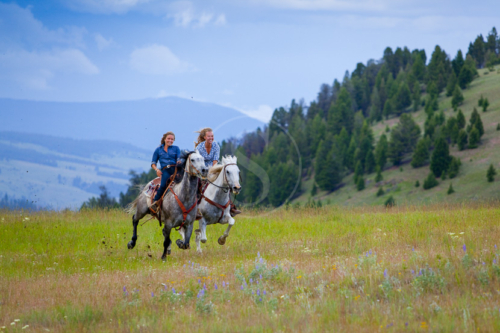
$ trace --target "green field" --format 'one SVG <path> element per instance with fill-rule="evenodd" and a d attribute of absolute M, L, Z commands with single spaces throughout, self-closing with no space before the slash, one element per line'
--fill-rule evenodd
<path fill-rule="evenodd" d="M 120 211 L 46 212 L 31 214 L 0 211 L 0 332 L 168 332 L 172 331 L 247 332 L 379 332 L 391 330 L 397 332 L 500 332 L 500 251 L 497 247 L 500 237 L 500 206 L 498 201 L 486 204 L 395 207 L 387 210 L 371 207 L 355 208 L 283 209 L 271 212 L 255 211 L 239 215 L 225 246 L 218 245 L 216 240 L 225 226 L 209 227 L 207 243 L 202 254 L 196 253 L 194 240 L 190 251 L 174 249 L 166 262 L 160 261 L 162 236 L 156 220 L 139 227 L 138 247 L 130 251 L 125 246 L 131 236 L 131 217 Z M 173 241 L 179 237 L 173 232 Z"/>
<path fill-rule="evenodd" d="M 494 71 L 483 69 L 478 70 L 479 75 L 463 93 L 465 99 L 463 104 L 459 107 L 463 112 L 468 123 L 474 107 L 476 107 L 484 125 L 485 133 L 482 139 L 482 143 L 478 148 L 459 151 L 457 146 L 450 146 L 450 154 L 461 159 L 462 165 L 458 175 L 455 179 L 439 180 L 440 184 L 436 187 L 428 190 L 423 190 L 422 186 L 416 189 L 414 185 L 418 179 L 421 185 L 430 172 L 429 165 L 414 169 L 410 164 L 411 155 L 402 166 L 403 172 L 399 167 L 390 167 L 382 172 L 383 180 L 382 185 L 387 194 L 377 198 L 376 193 L 378 188 L 375 184 L 375 173 L 366 176 L 367 183 L 365 191 L 357 191 L 354 183 L 352 174 L 343 179 L 344 186 L 333 192 L 320 191 L 313 199 L 327 203 L 352 206 L 373 205 L 382 205 L 391 194 L 395 199 L 397 204 L 430 204 L 438 202 L 458 203 L 479 200 L 500 199 L 500 182 L 489 183 L 486 179 L 486 172 L 490 164 L 494 165 L 496 169 L 500 170 L 500 132 L 496 129 L 500 121 L 500 66 L 496 66 Z M 377 141 L 387 126 L 393 127 L 399 122 L 399 117 L 377 123 L 372 127 Z M 446 97 L 444 92 L 439 97 L 440 110 L 444 111 L 446 118 L 456 115 L 451 106 L 451 97 Z M 303 180 L 303 194 L 292 202 L 306 203 L 309 199 L 313 181 L 313 175 L 308 179 Z M 424 129 L 423 125 L 427 116 L 422 108 L 412 115 L 421 128 L 423 135 Z M 488 99 L 490 104 L 486 113 L 477 104 L 481 95 Z M 455 193 L 447 196 L 447 190 L 452 182 Z M 389 140 L 391 133 L 386 133 Z"/>

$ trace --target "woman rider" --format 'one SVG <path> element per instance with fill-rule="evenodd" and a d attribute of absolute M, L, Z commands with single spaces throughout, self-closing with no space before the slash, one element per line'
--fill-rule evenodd
<path fill-rule="evenodd" d="M 204 158 L 205 164 L 209 168 L 217 164 L 220 154 L 220 148 L 217 142 L 214 141 L 214 137 L 213 130 L 207 127 L 195 133 L 199 133 L 198 139 L 195 143 L 195 148 L 200 154 Z M 233 216 L 241 213 L 241 211 L 236 209 L 236 207 L 232 203 L 230 211 L 231 216 Z"/>
<path fill-rule="evenodd" d="M 180 160 L 179 160 L 181 152 L 178 146 L 174 146 L 173 143 L 175 140 L 175 134 L 169 131 L 163 135 L 160 146 L 155 151 L 152 158 L 151 166 L 155 170 L 158 177 L 161 177 L 161 184 L 153 200 L 151 208 L 153 211 L 157 212 L 158 208 L 158 201 L 162 196 L 166 189 L 171 175 L 174 173 L 176 164 L 180 164 Z M 159 161 L 160 163 L 161 169 L 156 166 Z"/>

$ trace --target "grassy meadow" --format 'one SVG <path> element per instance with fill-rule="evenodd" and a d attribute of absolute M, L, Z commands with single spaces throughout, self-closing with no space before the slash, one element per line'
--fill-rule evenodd
<path fill-rule="evenodd" d="M 218 245 L 217 239 L 226 227 L 220 225 L 208 227 L 208 241 L 201 254 L 196 252 L 194 239 L 191 250 L 183 251 L 174 246 L 166 263 L 160 260 L 163 239 L 157 221 L 153 220 L 140 227 L 138 243 L 134 250 L 128 250 L 126 244 L 132 235 L 131 217 L 120 211 L 54 212 L 25 213 L 0 211 L 0 332 L 168 332 L 172 331 L 207 332 L 384 332 L 500 332 L 500 224 L 500 206 L 498 201 L 486 204 L 418 206 L 341 208 L 337 206 L 309 209 L 304 208 L 272 211 L 254 211 L 239 215 L 225 246 Z M 179 234 L 173 231 L 173 241 Z"/>

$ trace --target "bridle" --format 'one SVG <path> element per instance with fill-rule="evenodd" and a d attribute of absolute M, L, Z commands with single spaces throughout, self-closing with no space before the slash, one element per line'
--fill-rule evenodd
<path fill-rule="evenodd" d="M 223 176 L 225 183 L 229 185 L 229 184 L 227 180 L 226 169 L 227 166 L 232 165 L 238 165 L 235 163 L 231 163 L 224 165 L 224 166 L 221 172 L 223 173 Z M 217 187 L 221 189 L 226 193 L 231 189 L 229 186 L 225 187 L 224 186 L 220 186 L 212 182 L 207 178 L 207 181 L 212 185 Z"/>

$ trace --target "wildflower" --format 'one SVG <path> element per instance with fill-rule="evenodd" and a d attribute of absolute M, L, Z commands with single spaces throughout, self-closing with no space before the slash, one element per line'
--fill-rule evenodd
<path fill-rule="evenodd" d="M 262 279 L 262 274 L 261 275 L 260 273 L 259 278 Z"/>
<path fill-rule="evenodd" d="M 251 277 L 250 279 L 250 283 L 253 283 L 253 279 Z"/>
<path fill-rule="evenodd" d="M 215 291 L 216 290 L 218 290 L 218 288 L 217 284 L 214 284 Z"/>
<path fill-rule="evenodd" d="M 222 284 L 223 288 L 225 287 L 225 283 L 224 280 Z"/>
<path fill-rule="evenodd" d="M 123 292 L 126 292 L 126 287 L 124 285 L 123 289 Z"/>
<path fill-rule="evenodd" d="M 258 251 L 257 256 L 260 257 L 260 252 L 259 253 Z"/>
<path fill-rule="evenodd" d="M 466 246 L 464 243 L 463 247 L 463 251 L 466 252 Z"/>
<path fill-rule="evenodd" d="M 303 276 L 297 276 L 297 279 L 299 279 Z"/>
<path fill-rule="evenodd" d="M 415 273 L 413 269 L 411 270 L 411 274 L 414 274 Z"/>
<path fill-rule="evenodd" d="M 372 254 L 372 250 L 371 249 L 367 252 L 371 255 Z"/>
<path fill-rule="evenodd" d="M 201 283 L 201 279 L 198 279 L 198 283 Z"/>
<path fill-rule="evenodd" d="M 408 326 L 408 322 L 405 322 L 405 326 L 407 327 Z"/>
<path fill-rule="evenodd" d="M 260 263 L 263 263 L 263 258 L 262 257 L 259 259 Z"/>
<path fill-rule="evenodd" d="M 384 278 L 387 278 L 388 277 L 387 270 L 386 268 L 384 271 Z"/>
<path fill-rule="evenodd" d="M 244 290 L 244 286 L 242 284 L 241 286 L 241 290 Z"/>
<path fill-rule="evenodd" d="M 460 235 L 464 234 L 464 232 L 460 232 Z"/>
<path fill-rule="evenodd" d="M 10 324 L 11 326 L 16 324 L 17 323 L 13 322 Z"/>
<path fill-rule="evenodd" d="M 260 290 L 258 288 L 257 293 L 257 295 L 260 296 Z"/>
<path fill-rule="evenodd" d="M 413 247 L 412 249 L 413 253 L 415 250 Z"/>
<path fill-rule="evenodd" d="M 203 289 L 206 290 L 206 286 L 204 282 L 203 287 Z"/>
<path fill-rule="evenodd" d="M 266 295 L 266 291 L 264 289 L 263 291 L 263 295 L 265 296 Z"/>
<path fill-rule="evenodd" d="M 493 259 L 493 264 L 497 264 L 497 263 L 496 259 Z"/>
<path fill-rule="evenodd" d="M 262 298 L 259 298 L 259 301 L 262 302 Z"/>
<path fill-rule="evenodd" d="M 19 322 L 21 320 L 19 319 L 15 319 L 14 322 Z"/>
<path fill-rule="evenodd" d="M 152 292 L 151 295 L 151 297 L 154 297 L 154 292 Z"/>
<path fill-rule="evenodd" d="M 175 294 L 176 293 L 175 288 L 172 288 L 172 293 Z"/>

